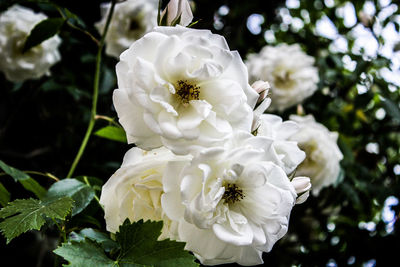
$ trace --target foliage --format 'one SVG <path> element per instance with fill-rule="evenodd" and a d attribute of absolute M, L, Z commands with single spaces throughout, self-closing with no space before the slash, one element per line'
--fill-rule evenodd
<path fill-rule="evenodd" d="M 0 168 L 7 174 L 13 178 L 15 182 L 19 182 L 25 189 L 34 193 L 38 198 L 42 198 L 46 193 L 46 189 L 45 189 L 37 182 L 33 179 L 27 174 L 6 164 L 2 161 L 0 159 Z"/>
<path fill-rule="evenodd" d="M 24 53 L 33 47 L 41 43 L 46 40 L 55 35 L 59 32 L 65 21 L 63 18 L 51 18 L 42 21 L 36 25 L 35 26 L 32 30 L 26 41 L 22 51 Z"/>
<path fill-rule="evenodd" d="M 72 206 L 73 200 L 67 197 L 43 201 L 30 198 L 31 199 L 18 199 L 12 202 L 7 206 L 0 210 L 0 218 L 6 219 L 0 223 L 0 229 L 6 238 L 8 243 L 14 238 L 27 231 L 32 229 L 39 230 L 45 223 L 47 218 L 64 220 L 67 215 L 70 211 Z"/>
<path fill-rule="evenodd" d="M 116 243 L 110 239 L 105 236 L 88 229 L 80 233 L 79 241 L 73 241 L 65 243 L 54 251 L 56 254 L 61 256 L 70 262 L 70 266 L 152 266 L 157 267 L 180 266 L 184 267 L 199 266 L 194 262 L 195 258 L 189 252 L 183 251 L 184 243 L 176 242 L 168 240 L 156 241 L 161 232 L 162 222 L 143 222 L 142 220 L 133 224 L 127 219 L 116 234 L 116 239 Z M 119 255 L 115 257 L 109 257 L 104 250 L 106 250 L 106 244 L 111 244 L 114 249 L 118 249 L 115 243 L 119 245 L 118 253 L 111 251 L 111 254 Z"/>
<path fill-rule="evenodd" d="M 95 195 L 94 190 L 89 186 L 75 179 L 64 179 L 60 181 L 53 184 L 48 190 L 46 197 L 46 199 L 52 199 L 67 196 L 74 200 L 75 205 L 72 210 L 72 216 L 73 216 L 79 213 L 90 204 Z"/>
<path fill-rule="evenodd" d="M 111 126 L 107 126 L 103 128 L 102 128 L 95 132 L 95 135 L 111 140 L 118 141 L 123 143 L 127 143 L 125 131 L 120 127 Z"/>

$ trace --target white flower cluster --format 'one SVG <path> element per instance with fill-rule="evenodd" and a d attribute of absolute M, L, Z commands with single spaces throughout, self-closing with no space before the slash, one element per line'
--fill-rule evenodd
<path fill-rule="evenodd" d="M 294 171 L 305 158 L 305 153 L 298 147 L 296 142 L 288 139 L 299 130 L 297 124 L 272 115 L 261 115 L 272 101 L 267 96 L 270 84 L 260 81 L 249 86 L 247 69 L 238 53 L 230 50 L 224 38 L 209 31 L 177 27 L 158 27 L 135 42 L 121 54 L 117 68 L 118 88 L 114 92 L 113 100 L 119 119 L 127 134 L 128 142 L 138 146 L 128 151 L 121 167 L 103 187 L 100 201 L 104 206 L 107 229 L 114 233 L 126 218 L 135 221 L 140 219 L 163 220 L 165 224 L 160 239 L 167 238 L 186 242 L 185 249 L 192 251 L 203 264 L 210 265 L 236 262 L 243 265 L 262 264 L 262 252 L 269 252 L 275 243 L 286 234 L 291 211 L 294 205 L 306 201 L 311 186 L 309 178 L 303 176 L 292 178 Z"/>
<path fill-rule="evenodd" d="M 22 49 L 29 34 L 36 24 L 37 24 L 48 17 L 41 13 L 35 13 L 30 9 L 18 5 L 14 5 L 6 11 L 0 15 L 0 71 L 4 72 L 7 79 L 13 82 L 21 82 L 25 80 L 39 78 L 46 74 L 49 74 L 50 67 L 60 60 L 60 55 L 58 51 L 58 47 L 62 40 L 57 36 L 52 37 L 22 54 Z"/>
<path fill-rule="evenodd" d="M 300 103 L 315 92 L 317 88 L 317 84 L 319 80 L 318 71 L 313 65 L 315 60 L 303 52 L 298 44 L 291 45 L 281 44 L 275 47 L 271 46 L 265 46 L 258 54 L 249 54 L 246 64 L 249 70 L 250 81 L 265 80 L 271 84 L 271 96 L 272 102 L 269 110 L 275 110 L 282 111 L 292 106 Z"/>

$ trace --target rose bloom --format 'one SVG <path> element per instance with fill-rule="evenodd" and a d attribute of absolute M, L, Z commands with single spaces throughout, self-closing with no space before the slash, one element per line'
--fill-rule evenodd
<path fill-rule="evenodd" d="M 158 27 L 133 44 L 129 49 L 122 53 L 116 69 L 119 89 L 114 90 L 113 100 L 119 119 L 127 134 L 128 142 L 147 150 L 163 145 L 177 154 L 186 154 L 202 148 L 222 144 L 234 130 L 244 130 L 250 132 L 253 118 L 253 110 L 258 98 L 258 93 L 248 85 L 247 69 L 237 51 L 230 51 L 224 37 L 214 34 L 207 30 L 197 30 L 179 26 L 173 27 Z"/>
<path fill-rule="evenodd" d="M 259 119 L 259 123 L 258 127 L 256 131 L 258 136 L 262 136 L 272 140 L 271 153 L 276 157 L 275 161 L 276 161 L 278 165 L 282 167 L 288 175 L 295 171 L 298 166 L 305 159 L 306 155 L 298 146 L 297 142 L 288 139 L 299 131 L 299 126 L 293 121 L 282 121 L 282 118 L 276 115 L 266 114 L 262 114 Z"/>
<path fill-rule="evenodd" d="M 246 62 L 249 72 L 251 82 L 261 79 L 269 82 L 271 86 L 271 97 L 272 101 L 269 110 L 273 111 L 275 110 L 282 111 L 296 104 L 300 103 L 315 92 L 317 88 L 317 84 L 319 80 L 318 71 L 314 66 L 314 58 L 305 54 L 297 44 L 291 45 L 281 44 L 275 47 L 271 46 L 265 46 L 258 54 L 250 54 Z"/>
<path fill-rule="evenodd" d="M 277 241 L 287 233 L 290 212 L 296 201 L 296 191 L 303 192 L 307 191 L 307 181 L 302 178 L 300 182 L 296 180 L 296 186 L 290 182 L 283 169 L 273 162 L 270 149 L 271 145 L 270 140 L 264 137 L 255 137 L 245 132 L 236 132 L 233 139 L 223 146 L 203 149 L 188 165 L 168 164 L 164 172 L 163 181 L 164 194 L 162 196 L 162 207 L 167 216 L 173 221 L 178 223 L 178 240 L 186 242 L 185 249 L 193 252 L 202 264 L 210 265 L 237 262 L 242 265 L 254 265 L 263 263 L 262 252 L 269 252 Z"/>
<path fill-rule="evenodd" d="M 316 121 L 312 115 L 308 115 L 303 117 L 293 115 L 289 118 L 298 123 L 300 127 L 300 131 L 290 137 L 290 140 L 298 142 L 299 147 L 306 152 L 306 160 L 296 169 L 296 174 L 310 177 L 312 186 L 312 190 L 313 195 L 317 196 L 322 188 L 332 185 L 337 180 L 340 170 L 340 161 L 344 158 L 337 144 L 337 140 L 338 136 L 337 132 L 331 132 L 324 126 Z"/>
<path fill-rule="evenodd" d="M 163 191 L 162 180 L 163 173 L 168 162 L 178 162 L 190 159 L 191 158 L 180 156 L 176 156 L 163 147 L 152 151 L 144 151 L 136 147 L 129 150 L 125 155 L 122 165 L 103 186 L 100 201 L 104 208 L 106 224 L 107 230 L 114 233 L 118 231 L 120 225 L 128 218 L 132 222 L 140 220 L 164 220 L 163 236 L 168 237 L 173 237 L 173 234 L 169 234 L 167 229 L 172 225 L 164 215 L 162 211 L 160 197 Z"/>
<path fill-rule="evenodd" d="M 153 29 L 157 24 L 157 20 L 158 0 L 128 0 L 121 3 L 116 3 L 112 19 L 110 23 L 105 41 L 106 45 L 106 54 L 113 57 L 118 58 L 122 52 L 128 48 L 133 42 L 141 38 L 145 34 Z M 101 6 L 102 20 L 95 24 L 95 25 L 101 35 L 103 33 L 107 18 L 111 5 L 110 3 L 103 3 Z"/>
<path fill-rule="evenodd" d="M 5 75 L 8 80 L 14 82 L 21 82 L 28 79 L 34 79 L 39 78 L 46 74 L 50 74 L 49 68 L 61 59 L 60 55 L 58 51 L 58 47 L 62 40 L 57 36 L 52 37 L 23 53 L 22 52 L 26 39 L 36 24 L 37 24 L 48 17 L 41 13 L 35 13 L 30 9 L 18 5 L 14 5 L 0 15 L 0 69 Z"/>

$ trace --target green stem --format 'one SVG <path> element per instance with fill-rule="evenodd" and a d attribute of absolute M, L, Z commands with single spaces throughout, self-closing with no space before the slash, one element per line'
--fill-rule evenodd
<path fill-rule="evenodd" d="M 98 96 L 100 76 L 100 70 L 102 55 L 102 50 L 104 45 L 105 39 L 114 10 L 116 0 L 112 0 L 111 7 L 109 12 L 103 34 L 99 43 L 96 60 L 96 65 L 94 81 L 93 95 L 92 102 L 91 115 L 87 130 L 83 140 L 76 156 L 66 177 L 72 177 L 73 174 L 83 154 L 88 142 L 94 128 L 97 109 Z"/>
<path fill-rule="evenodd" d="M 105 120 L 117 127 L 121 128 L 121 124 L 120 126 L 116 121 L 115 123 L 114 119 L 107 116 L 101 115 L 96 115 L 95 119 L 97 120 L 100 119 Z"/>
<path fill-rule="evenodd" d="M 91 187 L 91 185 L 89 181 L 87 176 L 83 176 L 83 178 L 86 184 Z M 101 208 L 104 209 L 102 205 L 101 206 L 100 201 L 96 194 L 94 194 L 94 197 L 95 199 L 98 203 Z"/>

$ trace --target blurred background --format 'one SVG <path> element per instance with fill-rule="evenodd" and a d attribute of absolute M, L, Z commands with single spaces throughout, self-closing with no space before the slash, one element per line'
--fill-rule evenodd
<path fill-rule="evenodd" d="M 336 184 L 322 190 L 318 197 L 310 196 L 306 203 L 296 206 L 292 211 L 288 234 L 276 244 L 270 253 L 264 253 L 265 266 L 396 266 L 400 249 L 399 226 L 400 194 L 400 12 L 398 4 L 389 0 L 359 1 L 328 0 L 248 1 L 193 0 L 195 20 L 200 20 L 194 27 L 208 29 L 225 37 L 231 49 L 239 51 L 244 60 L 249 53 L 259 52 L 263 46 L 284 43 L 299 43 L 305 52 L 315 58 L 320 78 L 317 92 L 303 103 L 303 109 L 331 130 L 339 132 L 339 146 L 345 157 L 341 162 L 342 172 Z M 63 41 L 60 48 L 62 61 L 51 68 L 52 76 L 20 83 L 10 83 L 0 72 L 0 159 L 21 170 L 49 172 L 61 178 L 65 177 L 83 138 L 90 116 L 92 84 L 95 67 L 96 46 L 81 32 L 65 27 L 59 33 Z M 4 237 L 0 237 L 3 266 L 53 266 L 52 251 L 57 244 L 57 232 L 50 227 L 41 232 L 33 232 L 20 236 L 6 246 Z M 106 181 L 120 165 L 124 154 L 130 145 L 92 136 L 75 173 L 92 177 L 101 183 Z M 118 60 L 104 55 L 101 76 L 98 114 L 116 118 L 111 96 L 116 86 L 115 66 Z M 69 9 L 80 17 L 88 31 L 98 36 L 94 23 L 100 20 L 100 1 L 54 1 Z M 74 218 L 75 225 L 104 227 L 103 215 L 96 205 L 90 205 L 85 212 Z M 60 16 L 52 6 L 24 1 L 7 1 L 1 0 L 0 11 L 17 2 L 53 17 Z M 28 193 L 10 177 L 0 177 L 1 182 L 11 193 L 11 199 L 26 198 Z M 294 107 L 279 115 L 286 119 L 297 111 Z M 43 177 L 36 179 L 47 188 L 53 182 Z M 96 130 L 108 125 L 107 121 L 96 121 Z"/>

